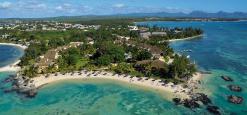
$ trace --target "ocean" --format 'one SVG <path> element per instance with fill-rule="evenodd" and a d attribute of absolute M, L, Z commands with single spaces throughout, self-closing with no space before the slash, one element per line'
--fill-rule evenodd
<path fill-rule="evenodd" d="M 10 84 L 0 84 L 0 115 L 55 115 L 53 114 L 62 115 L 83 115 L 81 114 L 90 115 L 171 115 L 188 115 L 209 114 L 203 105 L 200 109 L 191 110 L 180 106 L 174 105 L 169 98 L 166 97 L 166 92 L 150 91 L 150 89 L 144 89 L 139 87 L 111 81 L 80 81 L 64 81 L 48 85 L 40 89 L 38 95 L 34 98 L 29 99 L 18 95 L 15 93 L 4 93 L 2 87 L 10 87 Z M 213 73 L 204 77 L 200 91 L 206 93 L 212 99 L 212 103 L 220 108 L 222 114 L 237 114 L 239 115 L 247 113 L 247 105 L 246 101 L 247 97 L 247 46 L 247 22 L 141 22 L 136 24 L 154 25 L 166 27 L 198 27 L 204 29 L 204 36 L 200 38 L 191 40 L 175 42 L 169 44 L 179 53 L 183 53 L 186 55 L 190 55 L 191 61 L 195 62 L 201 71 L 208 71 Z M 0 67 L 8 64 L 19 58 L 23 53 L 17 53 L 20 49 L 10 46 L 4 46 L 0 45 Z M 246 100 L 241 104 L 237 105 L 227 102 L 227 95 L 234 95 L 241 96 Z M 226 87 L 231 84 L 238 85 L 243 88 L 243 92 L 232 92 Z M 234 82 L 226 82 L 219 77 L 222 75 L 227 75 L 234 79 Z M 12 72 L 7 72 L 3 73 L 0 73 L 0 80 L 2 80 L 8 76 Z M 184 50 L 188 50 L 192 50 L 192 52 L 181 52 Z"/>

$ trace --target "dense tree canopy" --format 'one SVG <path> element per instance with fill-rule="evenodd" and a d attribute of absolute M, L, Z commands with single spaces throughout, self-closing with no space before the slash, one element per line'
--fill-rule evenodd
<path fill-rule="evenodd" d="M 94 54 L 94 58 L 102 60 L 103 59 L 108 60 L 106 61 L 100 61 L 103 62 L 108 62 L 109 59 L 111 63 L 119 63 L 124 61 L 125 59 L 124 52 L 125 54 L 124 48 L 115 44 L 111 43 L 113 42 L 108 41 L 106 42 L 102 42 L 98 44 L 98 51 L 97 49 L 95 56 Z M 109 65 L 106 63 L 105 63 L 105 64 Z M 98 62 L 97 64 L 99 64 Z"/>
<path fill-rule="evenodd" d="M 190 63 L 189 59 L 185 58 L 187 57 L 183 55 L 181 56 L 175 55 L 173 63 L 170 65 L 169 69 L 169 73 L 171 77 L 178 78 L 186 78 L 192 76 L 192 75 L 196 70 L 195 65 Z"/>
<path fill-rule="evenodd" d="M 137 58 L 137 60 L 141 61 L 142 60 L 146 60 L 151 59 L 152 55 L 149 51 L 145 50 L 140 50 L 142 51 L 139 51 L 136 58 Z"/>
<path fill-rule="evenodd" d="M 110 68 L 117 73 L 131 73 L 135 71 L 134 67 L 130 64 L 122 62 L 123 63 L 119 63 L 117 66 Z"/>
<path fill-rule="evenodd" d="M 17 39 L 14 40 L 23 43 L 28 42 L 30 45 L 21 59 L 20 66 L 27 66 L 23 73 L 28 76 L 35 76 L 37 73 L 37 68 L 35 65 L 39 59 L 39 56 L 45 54 L 48 50 L 55 49 L 58 47 L 66 46 L 72 42 L 83 42 L 83 45 L 65 50 L 60 51 L 59 54 L 60 55 L 53 65 L 46 68 L 46 73 L 57 72 L 65 72 L 79 70 L 83 68 L 91 70 L 104 68 L 119 73 L 128 73 L 132 75 L 156 77 L 167 79 L 178 79 L 178 80 L 190 77 L 196 70 L 195 65 L 191 64 L 189 59 L 184 56 L 174 55 L 174 52 L 167 41 L 171 39 L 177 39 L 195 36 L 203 33 L 201 29 L 189 28 L 164 28 L 156 26 L 152 27 L 148 27 L 148 31 L 153 32 L 166 32 L 166 35 L 162 36 L 152 36 L 148 39 L 144 39 L 140 37 L 140 31 L 130 31 L 128 27 L 129 23 L 125 22 L 120 22 L 112 20 L 112 21 L 117 23 L 111 24 L 111 21 L 104 22 L 100 28 L 96 30 L 90 30 L 86 31 L 74 29 L 63 31 L 34 31 L 28 32 L 15 30 L 14 29 L 10 36 Z M 169 64 L 160 60 L 156 60 L 152 57 L 158 52 L 151 52 L 156 50 L 149 50 L 153 47 L 161 51 L 162 55 L 165 59 L 173 59 L 173 63 Z M 139 65 L 137 68 L 136 64 L 140 61 L 151 61 L 148 63 Z M 89 43 L 89 41 L 93 41 L 93 43 Z M 149 46 L 144 48 L 141 46 Z M 125 39 L 120 38 L 122 37 L 126 37 Z M 131 39 L 126 40 L 127 37 Z"/>

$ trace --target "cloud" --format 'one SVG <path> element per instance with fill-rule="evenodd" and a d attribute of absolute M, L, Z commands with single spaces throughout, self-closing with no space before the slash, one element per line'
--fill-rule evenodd
<path fill-rule="evenodd" d="M 45 9 L 47 7 L 46 4 L 40 3 L 36 4 L 31 4 L 27 6 L 26 6 L 23 8 L 30 9 Z"/>
<path fill-rule="evenodd" d="M 72 9 L 72 5 L 67 3 L 65 3 L 56 7 L 55 8 L 56 10 L 63 11 L 67 11 Z"/>
<path fill-rule="evenodd" d="M 52 3 L 46 2 L 50 0 L 13 0 L 17 2 L 10 2 L 6 0 L 5 1 L 7 2 L 0 0 L 0 11 L 2 11 L 6 18 L 6 14 L 9 14 L 9 17 L 17 17 L 15 16 L 24 17 L 39 17 L 62 16 L 69 15 L 67 16 L 86 15 L 105 15 L 116 14 L 137 13 L 143 13 L 164 12 L 189 12 L 189 10 L 182 9 L 178 7 L 160 6 L 151 6 L 139 5 L 131 4 L 123 2 L 117 3 L 112 3 L 95 4 L 79 2 L 64 2 L 64 0 L 61 1 L 53 0 L 57 2 L 50 2 Z M 6 10 L 1 10 L 2 9 L 8 9 Z"/>
<path fill-rule="evenodd" d="M 125 6 L 125 4 L 120 3 L 118 4 L 114 4 L 113 7 L 116 8 L 124 8 Z"/>
<path fill-rule="evenodd" d="M 3 2 L 1 3 L 0 4 L 0 9 L 7 9 L 11 7 L 12 3 L 8 2 Z"/>
<path fill-rule="evenodd" d="M 20 10 L 26 9 L 27 10 L 38 10 L 42 9 L 42 10 L 47 8 L 47 5 L 46 4 L 36 0 L 24 0 L 26 1 L 22 0 L 20 0 L 16 3 L 16 7 L 14 7 Z"/>
<path fill-rule="evenodd" d="M 63 3 L 65 4 L 60 5 L 54 8 L 57 10 L 64 10 L 71 9 L 71 4 Z"/>
<path fill-rule="evenodd" d="M 58 6 L 54 8 L 57 10 L 63 10 L 63 7 L 62 6 Z"/>

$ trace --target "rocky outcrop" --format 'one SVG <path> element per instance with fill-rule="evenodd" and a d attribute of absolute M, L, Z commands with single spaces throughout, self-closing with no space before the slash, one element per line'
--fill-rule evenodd
<path fill-rule="evenodd" d="M 221 115 L 219 109 L 219 107 L 215 106 L 207 106 L 207 110 L 211 113 L 215 115 Z"/>
<path fill-rule="evenodd" d="M 237 96 L 232 95 L 228 96 L 228 101 L 235 104 L 241 104 L 244 100 L 242 97 L 238 96 Z"/>
<path fill-rule="evenodd" d="M 191 99 L 186 99 L 183 101 L 183 105 L 188 108 L 192 109 L 197 108 L 201 107 L 200 106 L 195 100 Z"/>
<path fill-rule="evenodd" d="M 202 93 L 194 93 L 196 94 L 192 94 L 191 97 L 192 100 L 199 101 L 203 103 L 205 105 L 207 105 L 211 103 L 211 101 L 208 97 L 208 96 Z"/>
<path fill-rule="evenodd" d="M 240 86 L 234 85 L 229 85 L 228 87 L 231 91 L 240 92 L 242 91 L 242 88 Z"/>
<path fill-rule="evenodd" d="M 191 98 L 183 99 L 183 100 L 179 98 L 173 98 L 173 103 L 174 101 L 175 105 L 182 105 L 187 108 L 193 109 L 200 108 L 201 104 L 200 106 L 200 102 L 204 105 L 208 106 L 207 107 L 206 109 L 211 113 L 216 115 L 220 115 L 219 107 L 212 105 L 212 102 L 211 101 L 206 94 L 200 93 L 193 93 L 195 94 L 191 94 L 190 97 Z"/>
<path fill-rule="evenodd" d="M 226 81 L 231 82 L 234 80 L 228 76 L 221 76 L 222 79 Z"/>
<path fill-rule="evenodd" d="M 182 102 L 180 98 L 173 98 L 173 102 L 177 105 L 183 104 L 182 103 Z"/>
<path fill-rule="evenodd" d="M 13 82 L 13 81 L 16 76 L 17 75 L 8 75 L 10 76 L 6 78 L 2 81 L 0 82 L 5 83 Z"/>
<path fill-rule="evenodd" d="M 211 103 L 211 100 L 207 97 L 208 96 L 202 93 L 194 93 L 196 94 L 192 94 L 190 98 L 182 100 L 179 98 L 173 98 L 173 102 L 177 105 L 183 104 L 185 107 L 193 109 L 194 108 L 199 108 L 200 106 L 199 102 L 201 102 L 205 105 L 207 105 Z"/>
<path fill-rule="evenodd" d="M 29 97 L 31 98 L 36 96 L 37 92 L 36 87 L 32 84 L 28 78 L 21 76 L 16 76 L 14 79 L 13 83 L 12 84 L 12 89 L 10 90 L 15 91 L 19 94 L 21 94 L 25 96 L 25 97 Z"/>
<path fill-rule="evenodd" d="M 35 97 L 37 94 L 37 90 L 35 89 L 33 89 L 27 92 L 26 93 L 26 97 L 31 98 Z"/>

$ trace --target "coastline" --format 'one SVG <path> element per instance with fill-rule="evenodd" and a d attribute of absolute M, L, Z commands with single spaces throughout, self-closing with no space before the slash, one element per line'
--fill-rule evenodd
<path fill-rule="evenodd" d="M 5 72 L 9 71 L 12 72 L 10 71 L 17 72 L 22 69 L 20 68 L 22 67 L 17 66 L 20 62 L 20 60 L 15 61 L 14 63 L 4 66 L 5 67 L 0 67 L 0 72 Z"/>
<path fill-rule="evenodd" d="M 0 45 L 5 45 L 14 46 L 20 48 L 24 50 L 27 49 L 27 46 L 19 44 L 9 43 L 0 43 Z"/>
<path fill-rule="evenodd" d="M 178 39 L 166 40 L 169 42 L 173 42 L 180 41 L 189 40 L 197 38 L 204 36 L 203 34 L 195 36 L 184 38 Z"/>
<path fill-rule="evenodd" d="M 4 72 L 9 71 L 17 72 L 22 69 L 20 68 L 22 67 L 17 66 L 20 62 L 19 58 L 18 60 L 17 60 L 14 62 L 3 67 L 0 67 L 0 72 Z M 7 43 L 0 43 L 0 45 L 7 45 L 17 47 L 23 50 L 27 49 L 27 46 L 21 45 L 21 44 Z"/>
<path fill-rule="evenodd" d="M 140 77 L 132 77 L 129 75 L 120 75 L 109 72 L 91 71 L 82 70 L 84 71 L 80 71 L 63 74 L 59 73 L 47 75 L 41 74 L 37 77 L 33 78 L 30 79 L 30 83 L 28 83 L 28 86 L 35 86 L 32 88 L 40 88 L 48 84 L 50 84 L 56 82 L 64 81 L 69 80 L 89 80 L 87 79 L 94 80 L 113 80 L 117 82 L 121 82 L 126 83 L 130 85 L 134 85 L 138 87 L 146 88 L 158 90 L 162 92 L 164 94 L 163 90 L 164 91 L 168 93 L 174 94 L 177 97 L 184 98 L 188 98 L 192 92 L 195 86 L 196 88 L 198 84 L 198 82 L 202 77 L 202 73 L 197 72 L 186 84 L 180 84 L 176 85 L 170 82 L 171 83 L 167 83 L 161 82 L 163 81 L 159 79 L 155 79 L 144 77 L 138 78 Z M 21 70 L 21 67 L 17 66 L 20 61 L 21 60 L 18 60 L 13 63 L 6 66 L 0 68 L 0 72 L 12 71 L 17 72 Z M 22 49 L 24 50 L 28 47 L 19 44 L 7 43 L 0 43 L 0 45 L 9 45 L 17 47 Z M 183 40 L 196 38 L 202 36 L 203 35 L 198 35 L 200 36 L 196 36 L 182 39 L 177 39 L 174 41 Z M 182 86 L 186 85 L 189 87 L 184 87 Z"/>
<path fill-rule="evenodd" d="M 69 80 L 86 80 L 90 79 L 95 80 L 93 79 L 101 80 L 99 79 L 108 80 L 113 80 L 117 82 L 122 82 L 137 86 L 142 87 L 150 88 L 171 93 L 182 98 L 187 98 L 189 97 L 190 89 L 188 88 L 183 88 L 181 84 L 177 85 L 172 84 L 174 83 L 169 83 L 165 84 L 159 80 L 149 79 L 143 78 L 141 79 L 137 77 L 132 77 L 125 75 L 121 75 L 115 74 L 108 72 L 96 72 L 88 71 L 90 72 L 84 71 L 79 72 L 62 74 L 61 73 L 51 74 L 48 76 L 44 75 L 40 75 L 39 77 L 32 78 L 29 80 L 33 83 L 30 83 L 36 87 L 36 88 L 40 88 L 48 84 L 50 84 L 56 82 L 64 81 Z M 196 73 L 191 79 L 189 83 L 188 81 L 188 84 L 196 82 L 196 81 L 201 79 L 202 75 L 201 73 Z"/>

